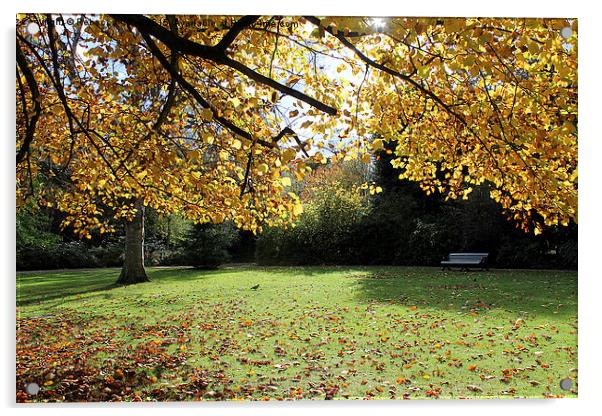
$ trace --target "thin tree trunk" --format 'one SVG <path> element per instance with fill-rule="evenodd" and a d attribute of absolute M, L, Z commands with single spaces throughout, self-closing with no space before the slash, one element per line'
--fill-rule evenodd
<path fill-rule="evenodd" d="M 131 222 L 126 223 L 125 254 L 124 262 L 120 276 L 116 283 L 119 284 L 131 284 L 149 281 L 144 268 L 144 206 L 141 200 L 135 201 L 135 207 L 137 211 Z"/>

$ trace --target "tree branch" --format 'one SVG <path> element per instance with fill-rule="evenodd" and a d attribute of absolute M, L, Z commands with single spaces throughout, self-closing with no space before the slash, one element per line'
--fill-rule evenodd
<path fill-rule="evenodd" d="M 331 28 L 328 27 L 323 29 L 338 39 L 341 43 L 352 51 L 357 57 L 368 65 L 373 67 L 400 79 L 410 84 L 415 87 L 425 95 L 434 101 L 448 113 L 465 125 L 467 124 L 463 116 L 455 112 L 435 94 L 407 75 L 394 70 L 369 58 L 364 54 L 340 32 L 335 33 Z M 312 16 L 305 16 L 306 19 L 318 27 L 322 27 L 320 19 Z"/>
<path fill-rule="evenodd" d="M 21 146 L 16 156 L 16 164 L 18 165 L 24 160 L 25 156 L 29 151 L 30 146 L 34 138 L 35 131 L 37 122 L 42 112 L 41 103 L 41 98 L 35 77 L 20 47 L 18 41 L 16 44 L 16 56 L 17 64 L 24 76 L 28 85 L 33 107 L 33 114 L 29 120 L 26 112 L 25 111 L 26 123 L 26 128 L 25 137 Z M 25 101 L 22 105 L 26 106 Z"/>
<path fill-rule="evenodd" d="M 248 24 L 253 18 L 248 18 L 238 25 L 236 30 L 230 37 L 227 33 L 220 43 L 224 41 L 221 47 L 217 48 L 220 44 L 213 46 L 202 45 L 179 36 L 150 19 L 141 15 L 110 15 L 116 20 L 130 25 L 135 27 L 143 34 L 151 35 L 169 47 L 174 49 L 183 54 L 192 56 L 196 56 L 216 63 L 220 65 L 226 65 L 240 72 L 255 81 L 261 84 L 266 85 L 283 93 L 301 100 L 323 112 L 332 115 L 336 115 L 337 111 L 335 108 L 325 104 L 297 90 L 282 84 L 255 71 L 241 63 L 227 56 L 222 48 L 229 45 L 245 26 L 242 24 Z"/>
<path fill-rule="evenodd" d="M 215 47 L 219 51 L 224 55 L 227 49 L 234 41 L 241 31 L 255 23 L 258 20 L 260 16 L 244 16 L 236 21 L 231 28 Z"/>
<path fill-rule="evenodd" d="M 183 77 L 175 67 L 170 64 L 165 56 L 147 33 L 142 33 L 143 38 L 147 44 L 152 53 L 159 61 L 162 65 L 178 83 L 181 87 L 191 95 L 203 108 L 207 108 L 211 110 L 213 115 L 213 119 L 229 130 L 237 135 L 250 141 L 271 148 L 275 148 L 278 141 L 285 135 L 289 134 L 293 131 L 288 128 L 283 129 L 278 135 L 273 138 L 271 142 L 262 139 L 256 138 L 250 133 L 233 124 L 231 121 L 220 115 L 218 111 L 209 104 L 202 96 L 195 87 L 186 80 Z"/>

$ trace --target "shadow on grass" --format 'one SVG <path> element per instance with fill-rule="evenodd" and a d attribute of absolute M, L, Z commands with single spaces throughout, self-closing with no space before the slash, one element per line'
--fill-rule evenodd
<path fill-rule="evenodd" d="M 115 267 L 108 269 L 86 269 L 51 271 L 21 272 L 17 273 L 17 306 L 24 306 L 74 296 L 107 291 L 124 286 L 115 284 L 121 270 Z M 224 270 L 203 270 L 191 268 L 148 268 L 147 273 L 151 281 L 147 284 L 159 282 L 187 281 L 203 279 L 216 275 L 222 274 Z"/>
<path fill-rule="evenodd" d="M 78 288 L 78 290 L 74 290 L 66 291 L 58 290 L 55 292 L 49 291 L 43 294 L 40 294 L 36 296 L 19 296 L 20 299 L 17 300 L 17 306 L 24 306 L 44 302 L 58 299 L 62 299 L 69 296 L 88 294 L 96 292 L 101 292 L 110 290 L 121 286 L 114 283 L 109 285 L 93 288 L 86 289 Z M 61 301 L 56 304 L 62 303 Z"/>
<path fill-rule="evenodd" d="M 17 306 L 27 305 L 68 296 L 106 290 L 116 287 L 115 282 L 119 274 L 119 269 L 89 269 L 85 270 L 63 270 L 53 273 L 45 272 L 35 272 L 17 273 Z"/>
<path fill-rule="evenodd" d="M 411 306 L 423 306 L 465 312 L 489 313 L 499 309 L 534 315 L 577 316 L 577 272 L 547 271 L 494 270 L 487 272 L 444 272 L 436 268 L 393 267 L 329 266 L 288 267 L 276 266 L 260 267 L 248 265 L 228 265 L 216 270 L 202 270 L 189 267 L 149 268 L 147 272 L 152 282 L 140 285 L 156 285 L 156 290 L 160 292 L 162 283 L 188 282 L 219 277 L 235 278 L 238 273 L 261 273 L 292 280 L 301 279 L 305 276 L 318 277 L 335 275 L 349 283 L 342 286 L 351 290 L 359 301 L 390 303 Z M 119 287 L 115 284 L 120 270 L 116 269 L 96 269 L 44 272 L 17 273 L 17 306 L 28 305 L 51 300 L 57 301 L 72 296 L 94 293 L 94 297 L 109 296 L 112 289 Z"/>
<path fill-rule="evenodd" d="M 532 315 L 545 315 L 568 316 L 577 314 L 577 272 L 547 271 L 494 270 L 487 272 L 443 272 L 437 269 L 401 269 L 372 273 L 362 277 L 355 278 L 355 288 L 359 301 L 393 303 L 409 306 L 422 306 L 467 312 L 485 313 L 497 309 Z"/>

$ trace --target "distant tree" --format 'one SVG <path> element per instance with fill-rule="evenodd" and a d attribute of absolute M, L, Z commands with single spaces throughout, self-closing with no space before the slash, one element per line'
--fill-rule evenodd
<path fill-rule="evenodd" d="M 231 258 L 228 249 L 234 245 L 238 240 L 239 236 L 238 231 L 230 221 L 218 224 L 212 224 L 208 223 L 200 224 L 195 224 L 189 231 L 183 244 L 184 248 L 183 263 L 199 268 L 214 269 Z"/>
<path fill-rule="evenodd" d="M 172 214 L 165 216 L 153 209 L 145 209 L 145 261 L 147 265 L 159 264 L 171 258 L 178 253 L 193 224 L 191 220 L 187 220 L 176 214 Z"/>

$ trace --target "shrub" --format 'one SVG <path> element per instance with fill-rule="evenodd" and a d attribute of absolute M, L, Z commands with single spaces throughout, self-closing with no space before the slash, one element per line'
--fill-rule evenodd
<path fill-rule="evenodd" d="M 578 248 L 577 239 L 564 241 L 559 245 L 557 251 L 557 256 L 556 265 L 561 268 L 566 269 L 576 269 L 578 265 Z"/>
<path fill-rule="evenodd" d="M 17 269 L 22 270 L 52 269 L 102 267 L 103 265 L 98 260 L 82 242 L 74 241 L 76 242 L 59 243 L 50 247 L 36 246 L 22 247 L 17 254 Z"/>
<path fill-rule="evenodd" d="M 216 268 L 221 264 L 229 260 L 230 256 L 228 250 L 237 240 L 239 236 L 237 230 L 232 223 L 226 222 L 219 224 L 197 224 L 192 227 L 188 234 L 184 244 L 183 254 L 171 260 L 176 263 L 182 263 L 199 268 Z"/>
<path fill-rule="evenodd" d="M 356 262 L 357 243 L 354 239 L 356 228 L 366 217 L 369 211 L 369 204 L 366 192 L 361 186 L 362 173 L 354 164 L 338 164 L 318 168 L 306 182 L 301 195 L 301 199 L 304 205 L 304 211 L 295 226 L 287 229 L 279 228 L 269 228 L 258 237 L 256 249 L 256 261 L 261 264 L 347 264 Z"/>
<path fill-rule="evenodd" d="M 100 246 L 89 248 L 90 253 L 97 261 L 100 267 L 120 267 L 123 265 L 124 257 L 124 251 L 125 237 L 119 237 L 107 242 Z"/>
<path fill-rule="evenodd" d="M 410 253 L 399 253 L 398 256 L 402 256 L 406 259 L 413 265 L 438 266 L 443 257 L 449 252 L 450 240 L 450 230 L 443 221 L 433 222 L 428 222 L 418 219 L 414 229 L 410 235 L 408 243 Z"/>

